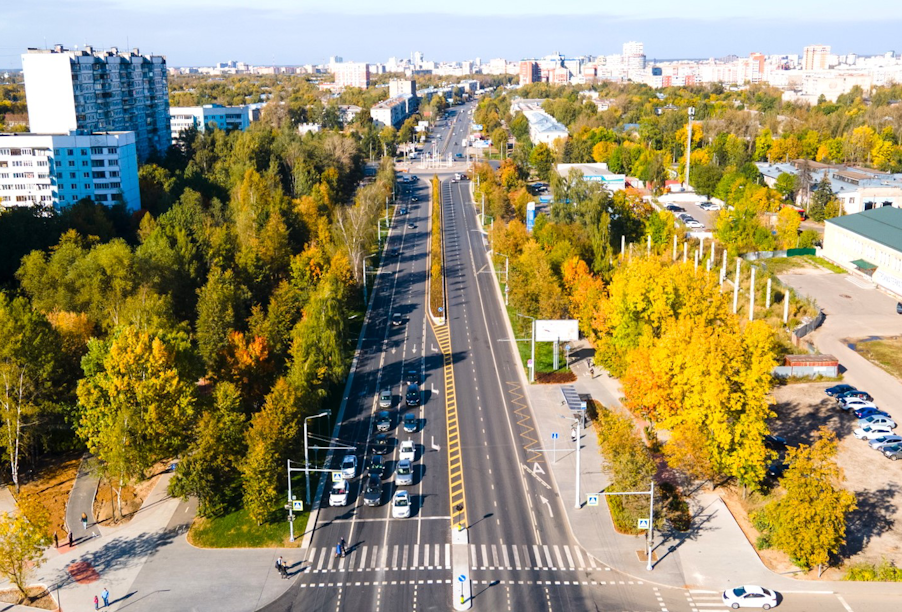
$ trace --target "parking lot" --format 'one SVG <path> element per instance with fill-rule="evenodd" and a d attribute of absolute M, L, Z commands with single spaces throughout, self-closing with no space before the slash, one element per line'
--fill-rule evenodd
<path fill-rule="evenodd" d="M 776 403 L 773 407 L 778 416 L 771 425 L 774 433 L 785 438 L 790 446 L 814 443 L 818 428 L 826 426 L 836 433 L 839 442 L 837 461 L 845 474 L 845 487 L 856 494 L 858 507 L 849 518 L 845 555 L 853 562 L 864 561 L 880 563 L 884 558 L 902 566 L 902 461 L 891 461 L 869 446 L 867 441 L 856 439 L 853 433 L 857 420 L 854 414 L 840 411 L 836 401 L 825 394 L 823 390 L 837 383 L 804 383 L 777 387 L 773 393 Z"/>
<path fill-rule="evenodd" d="M 673 193 L 659 197 L 660 207 L 663 209 L 669 205 L 677 206 L 683 209 L 689 215 L 703 225 L 703 229 L 713 231 L 716 225 L 716 210 L 706 211 L 699 207 L 701 203 L 709 201 L 708 198 L 692 193 Z M 677 215 L 681 213 L 677 211 L 673 213 Z M 694 228 L 700 232 L 702 228 Z"/>

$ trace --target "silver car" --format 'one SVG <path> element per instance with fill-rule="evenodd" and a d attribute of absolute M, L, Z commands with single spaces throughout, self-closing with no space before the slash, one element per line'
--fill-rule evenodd
<path fill-rule="evenodd" d="M 390 388 L 384 388 L 380 393 L 379 397 L 378 404 L 380 408 L 390 408 L 392 405 L 392 392 Z"/>
<path fill-rule="evenodd" d="M 396 469 L 395 484 L 398 486 L 412 486 L 413 482 L 412 464 L 408 459 L 399 461 Z"/>

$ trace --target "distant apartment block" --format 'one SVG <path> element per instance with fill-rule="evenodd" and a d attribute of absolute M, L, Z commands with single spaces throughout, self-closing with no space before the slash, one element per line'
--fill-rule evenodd
<path fill-rule="evenodd" d="M 537 62 L 530 60 L 524 60 L 520 62 L 519 78 L 520 76 L 519 84 L 524 85 L 541 81 L 541 75 L 538 64 Z"/>
<path fill-rule="evenodd" d="M 829 67 L 829 58 L 831 51 L 831 47 L 827 45 L 809 45 L 804 48 L 803 59 L 803 69 L 808 71 L 815 70 L 827 70 Z"/>
<path fill-rule="evenodd" d="M 370 73 L 368 64 L 357 62 L 341 62 L 332 64 L 331 63 L 330 67 L 334 74 L 336 87 L 356 87 L 362 89 L 366 89 L 369 85 L 369 79 Z"/>
<path fill-rule="evenodd" d="M 136 139 L 133 131 L 88 134 L 42 134 L 24 133 L 0 134 L 0 207 L 45 205 L 66 206 L 85 198 L 107 205 L 122 201 L 131 210 L 140 208 Z"/>
<path fill-rule="evenodd" d="M 166 60 L 163 56 L 140 55 L 137 49 L 120 53 L 117 48 L 95 52 L 90 46 L 74 52 L 58 45 L 52 49 L 29 49 L 22 57 L 30 131 L 43 134 L 67 134 L 74 130 L 88 132 L 134 131 L 138 160 L 143 161 L 154 153 L 162 154 L 169 148 L 171 138 Z"/>
<path fill-rule="evenodd" d="M 393 79 L 389 81 L 389 97 L 392 98 L 407 94 L 411 96 L 416 96 L 416 81 L 412 80 Z"/>
<path fill-rule="evenodd" d="M 408 95 L 396 96 L 373 105 L 370 110 L 371 117 L 374 123 L 378 127 L 399 127 L 404 121 L 415 109 L 415 98 Z"/>
<path fill-rule="evenodd" d="M 236 106 L 225 106 L 217 104 L 187 107 L 170 107 L 171 141 L 173 145 L 177 144 L 181 134 L 184 130 L 195 128 L 199 132 L 216 129 L 227 131 L 240 130 L 246 130 L 252 122 L 259 120 L 262 104 L 255 104 Z"/>

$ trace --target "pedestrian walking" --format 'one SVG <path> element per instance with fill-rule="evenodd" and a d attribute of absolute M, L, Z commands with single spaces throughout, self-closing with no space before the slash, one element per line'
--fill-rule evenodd
<path fill-rule="evenodd" d="M 93 599 L 95 610 L 98 610 L 99 608 L 99 599 L 97 595 L 95 595 Z"/>
<path fill-rule="evenodd" d="M 279 571 L 281 571 L 281 569 L 284 563 L 282 556 L 280 556 L 276 559 L 275 564 L 275 568 Z"/>
<path fill-rule="evenodd" d="M 577 439 L 577 432 L 575 427 L 573 428 L 571 428 L 571 440 L 575 442 Z"/>
<path fill-rule="evenodd" d="M 55 530 L 54 535 L 54 540 L 55 548 L 59 549 L 58 534 Z"/>
<path fill-rule="evenodd" d="M 346 556 L 347 548 L 345 539 L 342 537 L 340 540 L 341 556 L 344 557 Z"/>
<path fill-rule="evenodd" d="M 594 367 L 590 367 L 589 369 L 590 373 L 590 377 L 594 379 Z"/>
<path fill-rule="evenodd" d="M 109 592 L 105 587 L 101 593 L 101 597 L 103 601 L 104 605 L 104 607 L 108 607 L 109 603 Z"/>
<path fill-rule="evenodd" d="M 279 569 L 279 571 L 282 579 L 284 579 L 288 578 L 288 568 L 285 562 L 283 560 L 282 562 Z"/>
<path fill-rule="evenodd" d="M 73 534 L 70 530 L 68 533 L 68 544 L 71 549 L 74 545 L 73 538 Z"/>
<path fill-rule="evenodd" d="M 84 529 L 86 530 L 88 525 L 88 519 L 87 514 L 83 512 L 81 515 L 81 521 Z"/>

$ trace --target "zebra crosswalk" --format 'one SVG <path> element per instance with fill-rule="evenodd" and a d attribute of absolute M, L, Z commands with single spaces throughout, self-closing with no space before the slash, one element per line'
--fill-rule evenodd
<path fill-rule="evenodd" d="M 716 612 L 719 610 L 729 610 L 729 607 L 724 604 L 722 593 L 699 590 L 689 590 L 685 592 L 687 600 L 692 610 L 699 612 Z"/>
<path fill-rule="evenodd" d="M 363 545 L 355 548 L 344 558 L 335 558 L 334 547 L 310 547 L 305 558 L 307 573 L 419 570 L 447 570 L 452 568 L 450 543 L 394 545 Z M 566 545 L 529 545 L 469 544 L 471 570 L 560 570 L 605 571 L 609 569 L 584 552 L 579 547 Z"/>

